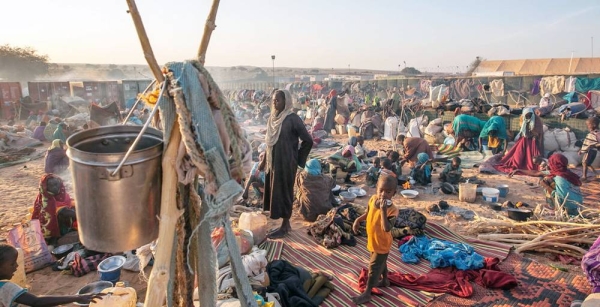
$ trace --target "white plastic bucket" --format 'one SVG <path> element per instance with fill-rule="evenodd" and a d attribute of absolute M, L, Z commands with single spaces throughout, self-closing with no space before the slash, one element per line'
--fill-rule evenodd
<path fill-rule="evenodd" d="M 488 202 L 492 202 L 494 203 L 498 202 L 500 192 L 498 189 L 492 188 L 483 188 L 482 190 L 482 194 L 484 201 Z"/>

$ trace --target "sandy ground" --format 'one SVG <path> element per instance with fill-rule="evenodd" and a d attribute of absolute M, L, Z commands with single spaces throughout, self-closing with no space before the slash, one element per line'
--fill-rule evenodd
<path fill-rule="evenodd" d="M 3 237 L 12 224 L 21 221 L 28 214 L 28 208 L 32 206 L 38 191 L 39 180 L 43 173 L 44 158 L 21 164 L 6 168 L 0 170 L 0 225 Z M 440 223 L 461 234 L 468 233 L 467 222 L 459 217 L 429 215 L 426 211 L 425 207 L 442 199 L 446 200 L 452 207 L 471 210 L 480 216 L 491 218 L 497 217 L 498 213 L 488 208 L 479 195 L 475 204 L 470 204 L 458 201 L 458 195 L 447 195 L 432 191 L 439 186 L 438 174 L 443 168 L 437 167 L 434 174 L 434 189 L 416 188 L 420 194 L 416 199 L 410 200 L 402 198 L 399 194 L 394 197 L 395 204 L 401 208 L 414 208 L 424 213 L 430 221 Z M 95 272 L 79 278 L 52 271 L 49 267 L 42 270 L 28 274 L 27 277 L 31 292 L 38 295 L 51 294 L 58 295 L 75 293 L 84 285 L 99 278 Z M 506 199 L 514 202 L 523 201 L 532 204 L 544 202 L 541 188 L 527 185 L 522 179 L 511 179 L 503 175 L 479 175 L 476 169 L 466 169 L 464 176 L 476 176 L 486 182 L 486 186 L 494 187 L 500 184 L 509 184 L 510 192 Z M 142 300 L 145 295 L 146 284 L 137 273 L 124 272 L 122 278 L 138 291 L 138 297 Z M 364 176 L 354 178 L 358 186 L 364 187 L 367 192 L 367 196 L 356 200 L 358 204 L 366 205 L 369 197 L 376 191 L 364 185 Z M 391 147 L 391 143 L 384 141 L 366 141 L 367 147 L 373 150 L 385 150 Z M 304 231 L 308 223 L 304 222 L 299 216 L 295 215 L 292 221 L 294 231 Z M 560 266 L 568 268 L 570 272 L 582 274 L 581 270 L 578 265 L 565 265 L 556 263 Z M 543 262 L 552 262 L 544 255 L 531 255 L 527 255 Z M 64 174 L 68 192 L 74 195 L 68 174 Z M 335 139 L 342 144 L 346 142 L 346 137 L 339 137 Z M 269 227 L 277 227 L 277 221 L 271 221 Z M 44 151 L 47 144 L 37 149 Z M 404 169 L 404 174 L 408 174 L 408 169 Z M 533 178 L 528 181 L 535 182 Z"/>

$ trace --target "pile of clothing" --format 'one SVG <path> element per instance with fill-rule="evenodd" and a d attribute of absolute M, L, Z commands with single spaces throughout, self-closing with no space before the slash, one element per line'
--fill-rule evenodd
<path fill-rule="evenodd" d="M 356 246 L 356 240 L 351 231 L 353 221 L 360 215 L 352 205 L 345 205 L 341 207 L 331 209 L 327 214 L 318 216 L 315 222 L 310 225 L 307 230 L 308 234 L 314 238 L 316 242 L 327 248 L 334 248 L 342 244 L 352 246 Z"/>

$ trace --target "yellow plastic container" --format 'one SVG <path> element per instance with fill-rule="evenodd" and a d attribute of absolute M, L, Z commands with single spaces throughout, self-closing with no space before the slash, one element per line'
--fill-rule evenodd
<path fill-rule="evenodd" d="M 475 202 L 477 189 L 477 185 L 476 184 L 466 183 L 462 183 L 460 184 L 459 185 L 459 200 L 462 201 L 466 202 L 471 203 Z"/>
<path fill-rule="evenodd" d="M 20 248 L 16 248 L 17 252 L 18 252 L 18 256 L 17 260 L 18 266 L 17 270 L 10 281 L 18 285 L 23 288 L 27 288 L 26 275 L 25 271 L 24 256 L 23 250 Z"/>
<path fill-rule="evenodd" d="M 96 302 L 92 302 L 89 306 L 100 307 L 135 307 L 137 302 L 137 294 L 134 288 L 129 287 L 125 287 L 124 282 L 117 282 L 115 287 L 104 289 L 101 293 L 107 294 L 103 299 Z"/>

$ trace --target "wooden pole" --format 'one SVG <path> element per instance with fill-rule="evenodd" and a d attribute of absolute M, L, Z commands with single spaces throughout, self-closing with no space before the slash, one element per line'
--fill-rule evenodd
<path fill-rule="evenodd" d="M 165 81 L 159 65 L 156 60 L 142 21 L 142 20 L 134 0 L 126 0 L 129 8 L 129 12 L 133 20 L 144 54 L 146 60 L 155 78 L 159 83 Z"/>
<path fill-rule="evenodd" d="M 212 6 L 205 24 L 204 32 L 202 40 L 199 48 L 198 55 L 198 61 L 204 66 L 206 53 L 209 44 L 212 32 L 216 27 L 215 21 L 220 0 L 213 0 Z"/>
<path fill-rule="evenodd" d="M 167 148 L 164 154 L 162 164 L 162 181 L 159 235 L 156 249 L 155 262 L 149 280 L 144 306 L 148 307 L 163 306 L 166 298 L 168 281 L 171 277 L 170 268 L 177 221 L 181 213 L 176 206 L 177 176 L 175 168 L 175 161 L 181 138 L 178 121 L 176 120 L 173 127 Z M 164 81 L 164 77 L 154 55 L 140 15 L 134 0 L 126 0 L 147 62 L 155 77 L 159 83 Z M 214 0 L 206 23 L 204 33 L 198 54 L 198 59 L 203 65 L 211 34 L 214 29 L 219 0 Z"/>

